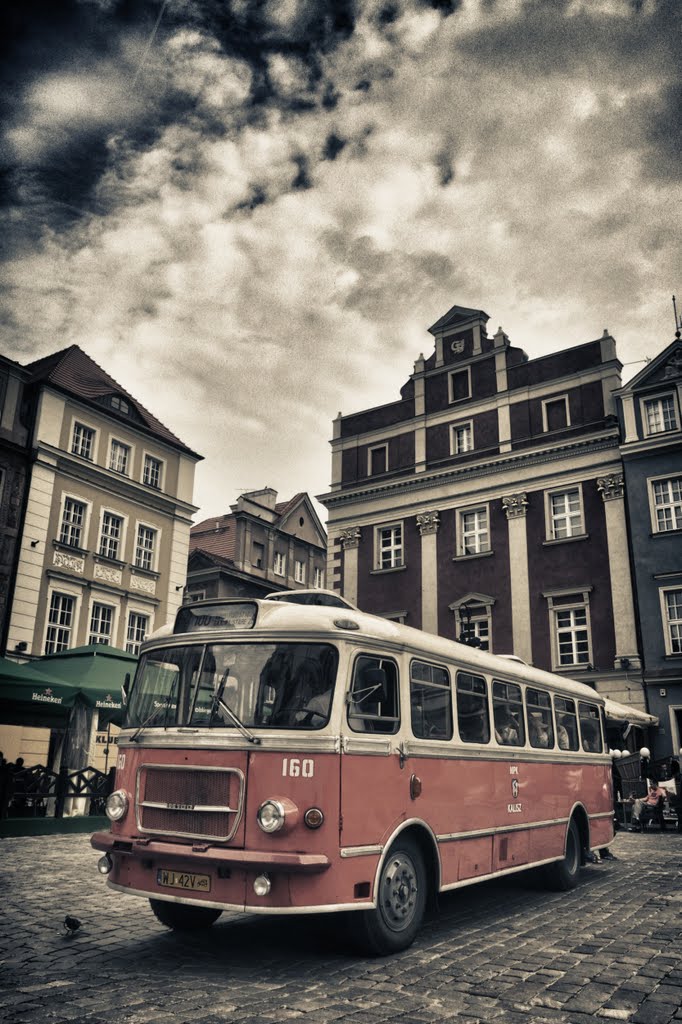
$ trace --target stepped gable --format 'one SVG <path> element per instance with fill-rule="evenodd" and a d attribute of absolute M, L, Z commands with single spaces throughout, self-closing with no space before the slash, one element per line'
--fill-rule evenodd
<path fill-rule="evenodd" d="M 30 375 L 31 384 L 48 384 L 77 398 L 94 404 L 101 410 L 99 400 L 113 393 L 123 396 L 133 407 L 139 418 L 137 425 L 141 425 L 152 434 L 175 448 L 179 448 L 196 458 L 202 458 L 189 448 L 108 374 L 76 344 L 28 364 L 24 368 Z M 108 413 L 122 420 L 128 420 L 125 415 L 118 416 L 114 409 L 106 409 Z"/>

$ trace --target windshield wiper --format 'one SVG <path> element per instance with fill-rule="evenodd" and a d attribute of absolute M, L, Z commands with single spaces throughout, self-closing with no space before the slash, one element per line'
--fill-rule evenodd
<path fill-rule="evenodd" d="M 250 732 L 247 728 L 241 721 L 236 714 L 223 699 L 223 694 L 227 678 L 227 673 L 221 681 L 215 694 L 212 699 L 211 710 L 209 720 L 209 726 L 211 726 L 218 709 L 224 711 L 243 736 L 250 742 L 255 745 L 261 745 L 261 739 Z"/>
<path fill-rule="evenodd" d="M 163 712 L 164 714 L 164 723 L 166 720 L 168 706 L 166 705 L 163 707 L 156 707 L 146 719 L 139 726 L 131 738 L 131 742 L 136 741 L 138 738 L 141 732 L 151 724 L 153 720 Z"/>

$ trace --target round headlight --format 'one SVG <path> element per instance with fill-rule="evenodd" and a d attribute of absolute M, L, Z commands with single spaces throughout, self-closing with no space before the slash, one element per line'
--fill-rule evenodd
<path fill-rule="evenodd" d="M 105 812 L 108 818 L 112 821 L 119 821 L 124 817 L 128 809 L 128 798 L 127 793 L 123 790 L 116 790 L 108 797 L 105 808 Z"/>
<path fill-rule="evenodd" d="M 283 827 L 285 819 L 285 811 L 283 806 L 279 801 L 273 800 L 267 800 L 260 805 L 257 814 L 257 820 L 260 827 L 265 833 L 273 833 L 279 830 Z"/>

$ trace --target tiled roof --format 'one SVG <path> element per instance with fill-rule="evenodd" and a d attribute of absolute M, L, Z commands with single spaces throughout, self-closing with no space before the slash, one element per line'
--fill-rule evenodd
<path fill-rule="evenodd" d="M 84 352 L 76 344 L 26 365 L 25 369 L 30 375 L 31 382 L 49 384 L 79 399 L 99 404 L 98 400 L 114 393 L 124 396 L 139 415 L 141 424 L 152 434 L 173 446 L 193 455 L 198 455 L 190 449 Z M 116 415 L 115 410 L 107 409 L 111 414 Z M 119 419 L 128 420 L 123 414 Z"/>
<path fill-rule="evenodd" d="M 301 501 L 306 497 L 306 492 L 299 492 L 287 501 L 277 503 L 274 510 L 277 515 L 281 518 L 285 515 Z"/>
<path fill-rule="evenodd" d="M 190 529 L 189 551 L 201 550 L 206 553 L 230 560 L 234 560 L 236 536 L 235 515 L 225 515 L 205 520 Z"/>

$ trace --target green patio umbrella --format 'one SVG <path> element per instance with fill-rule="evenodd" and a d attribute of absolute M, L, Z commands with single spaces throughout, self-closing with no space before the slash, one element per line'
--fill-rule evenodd
<path fill-rule="evenodd" d="M 74 687 L 88 706 L 100 712 L 100 724 L 110 722 L 121 725 L 122 715 L 122 699 L 121 690 L 127 674 L 132 677 L 138 660 L 136 656 L 108 645 L 99 644 L 64 650 L 56 654 L 45 656 L 30 665 L 37 677 L 44 673 L 47 677 L 60 679 Z"/>
<path fill-rule="evenodd" d="M 45 671 L 38 672 L 33 670 L 36 663 L 20 664 L 0 657 L 0 723 L 7 725 L 26 725 L 50 728 L 64 726 L 68 720 L 69 714 L 80 694 L 79 688 L 58 675 Z"/>

